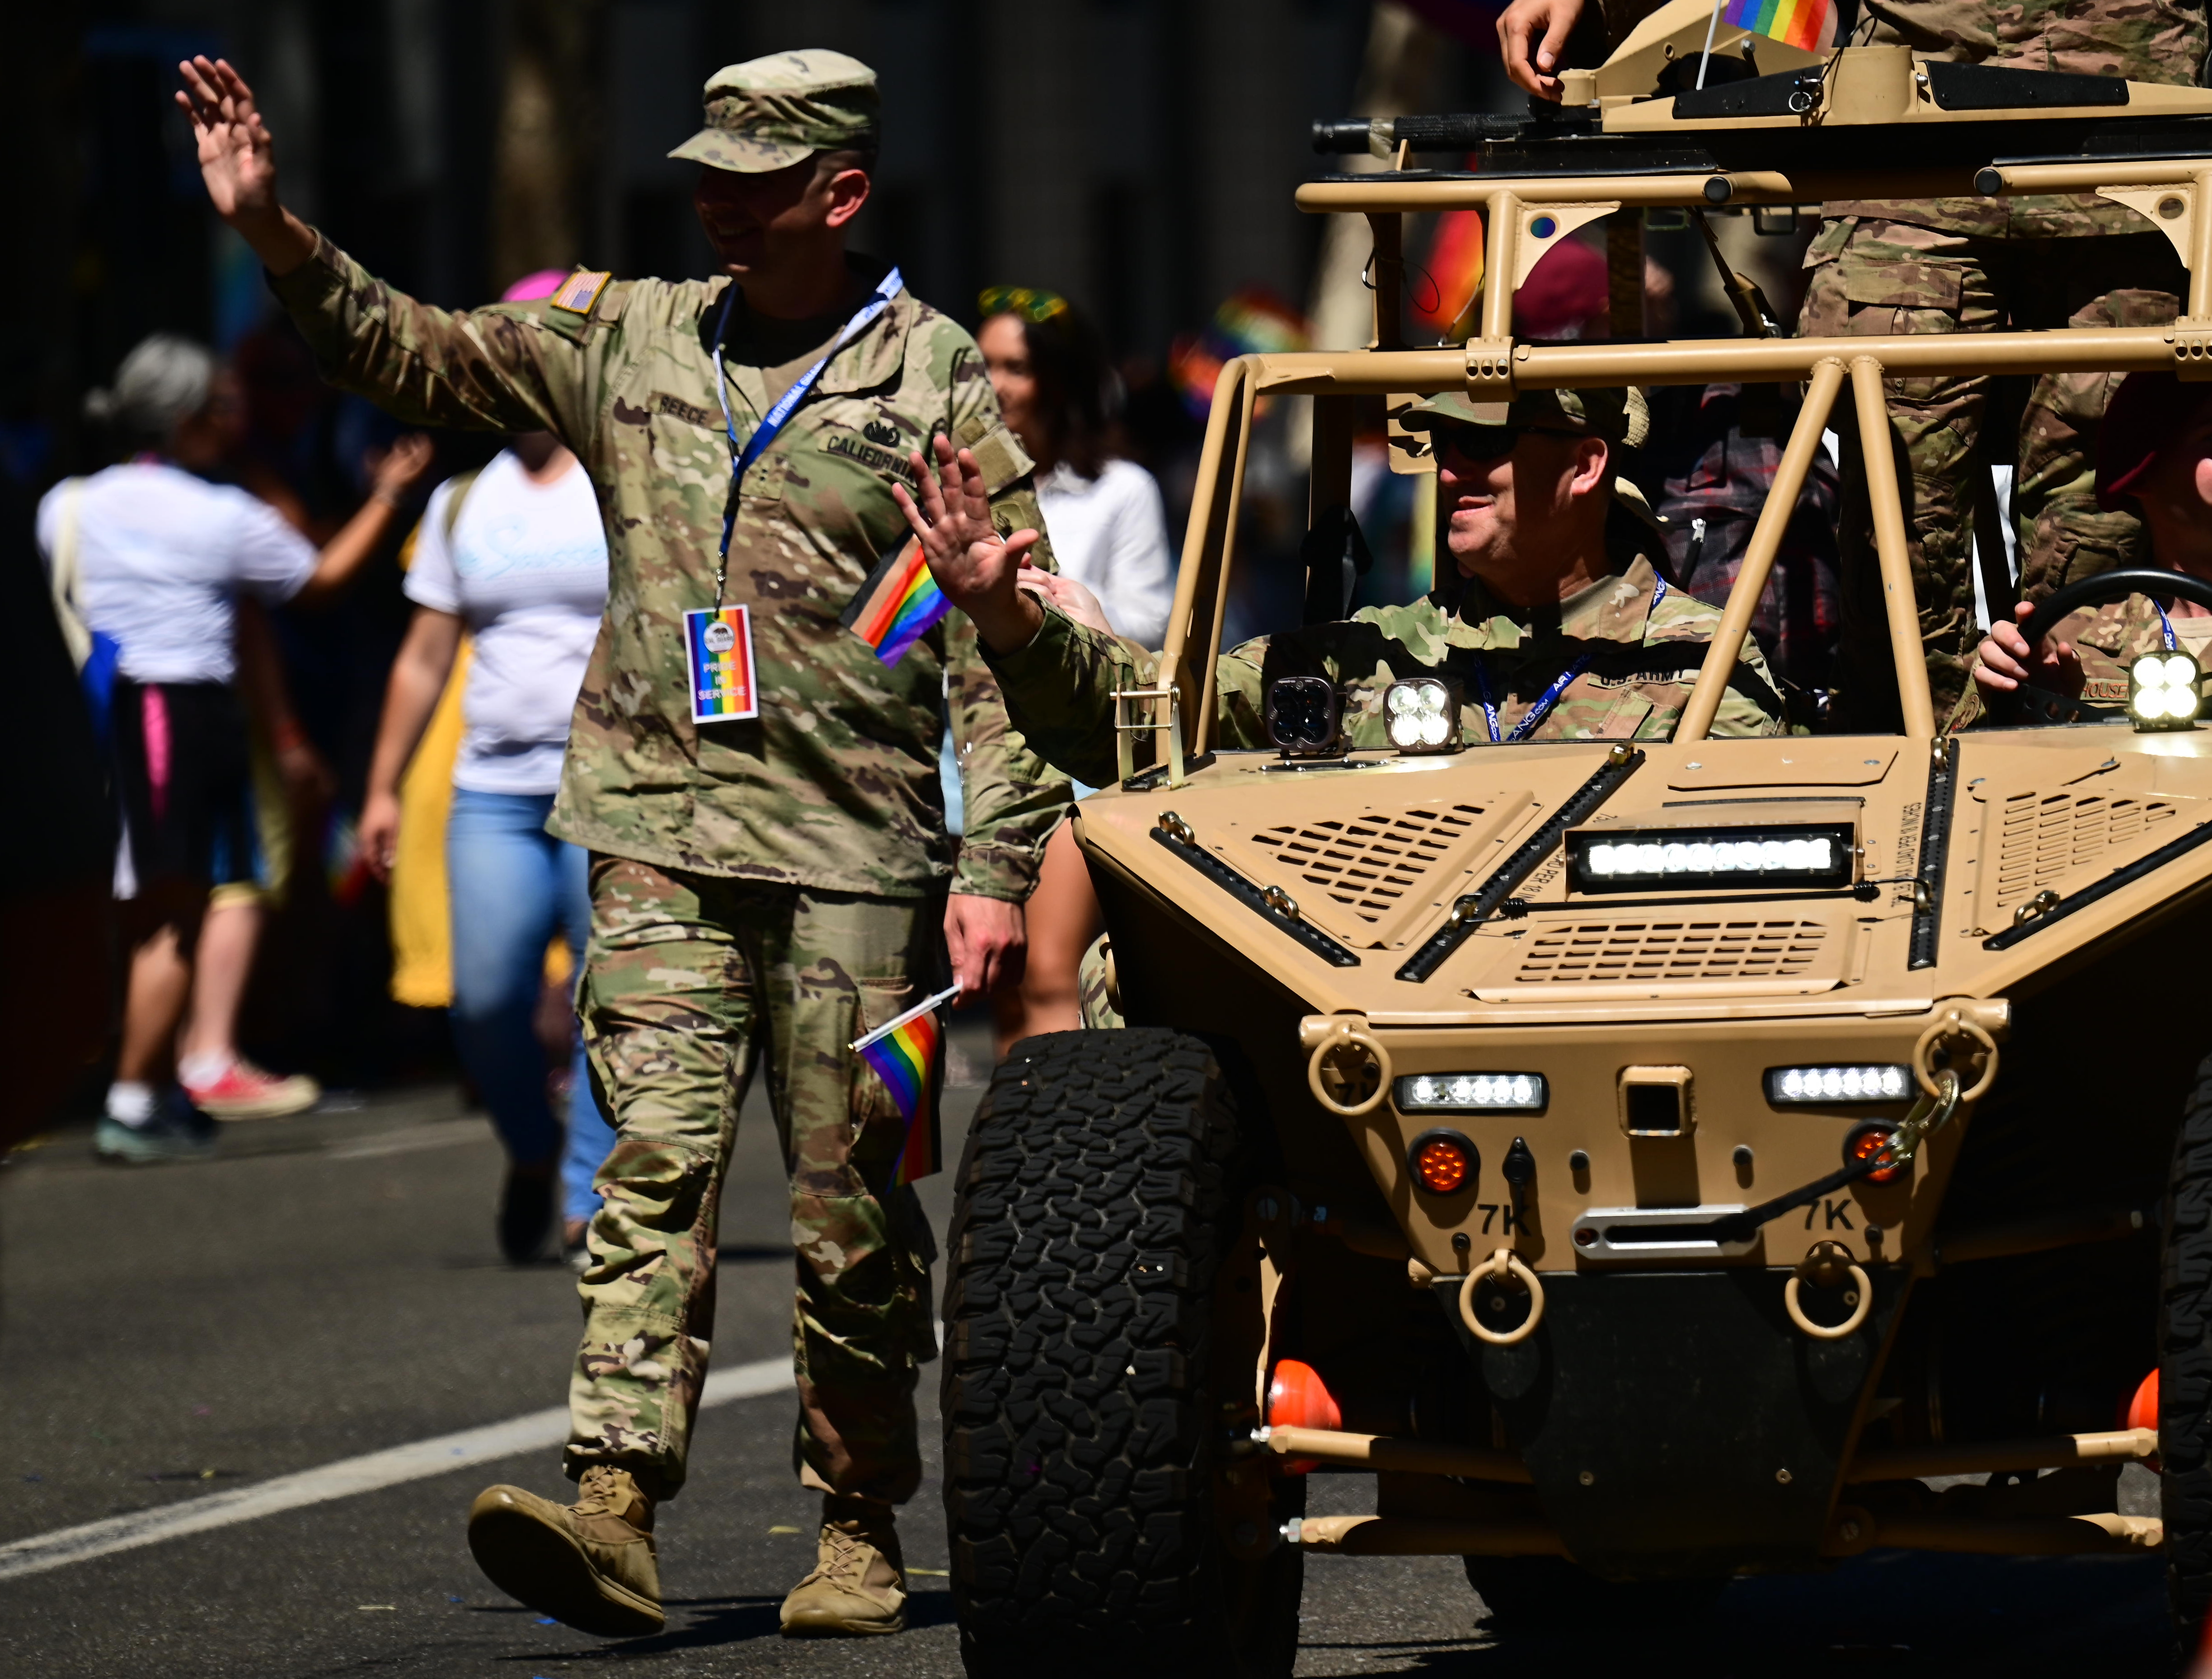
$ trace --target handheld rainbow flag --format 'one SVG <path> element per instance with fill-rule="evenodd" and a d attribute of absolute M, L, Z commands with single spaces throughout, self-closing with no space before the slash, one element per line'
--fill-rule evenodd
<path fill-rule="evenodd" d="M 1724 18 L 1730 24 L 1780 41 L 1805 52 L 1819 51 L 1826 43 L 1833 0 L 1728 0 Z"/>
<path fill-rule="evenodd" d="M 892 1180 L 893 1185 L 911 1184 L 939 1169 L 937 1131 L 934 1117 L 938 1056 L 944 1034 L 935 1011 L 958 993 L 957 984 L 932 997 L 849 1046 L 879 1076 L 906 1122 L 906 1133 Z"/>
<path fill-rule="evenodd" d="M 841 622 L 872 646 L 884 664 L 895 667 L 908 650 L 947 615 L 951 606 L 933 578 L 918 540 L 911 536 L 872 573 L 842 615 Z"/>

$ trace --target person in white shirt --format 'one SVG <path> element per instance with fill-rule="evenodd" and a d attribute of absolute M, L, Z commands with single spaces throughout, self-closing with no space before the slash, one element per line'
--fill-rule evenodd
<path fill-rule="evenodd" d="M 236 686 L 238 599 L 317 605 L 336 597 L 377 551 L 406 492 L 428 468 L 433 451 L 426 437 L 403 437 L 374 469 L 371 497 L 319 552 L 266 504 L 244 490 L 210 482 L 236 439 L 237 403 L 210 351 L 183 338 L 155 334 L 134 349 L 88 409 L 117 431 L 131 452 L 124 463 L 55 486 L 39 505 L 38 539 L 69 613 L 114 656 L 106 711 L 131 891 L 124 917 L 132 953 L 116 1073 L 94 1141 L 102 1157 L 137 1162 L 191 1158 L 210 1151 L 210 1127 L 182 1091 L 162 1094 L 173 1056 L 187 1073 L 210 1052 L 189 1032 L 179 1041 L 211 889 L 253 880 L 256 844 L 246 715 Z M 267 1076 L 234 1062 L 204 1083 L 234 1095 Z M 224 941 L 233 955 L 252 944 L 250 931 L 230 927 Z M 258 918 L 258 906 L 246 899 L 215 913 Z"/>
<path fill-rule="evenodd" d="M 977 341 L 1006 424 L 1036 464 L 1036 491 L 1062 581 L 1053 591 L 1075 585 L 1085 601 L 1093 598 L 1115 631 L 1156 649 L 1164 643 L 1176 578 L 1160 488 L 1144 467 L 1110 453 L 1111 419 L 1120 387 L 1096 328 L 1062 296 L 1036 288 L 994 286 L 981 293 Z M 1048 842 L 1036 887 L 1026 907 L 1028 950 L 1022 974 L 992 994 L 999 1054 L 1021 1038 L 1080 1025 L 1078 970 L 1084 952 L 1103 926 L 1101 913 L 1073 832 L 1063 822 Z"/>
<path fill-rule="evenodd" d="M 434 493 L 419 529 L 404 591 L 417 607 L 391 676 L 360 830 L 371 869 L 388 879 L 400 823 L 400 783 L 450 677 L 464 629 L 472 637 L 447 840 L 455 1040 L 510 1161 L 497 1217 L 498 1241 L 514 1264 L 537 1258 L 552 1223 L 558 1172 L 566 1247 L 580 1251 L 584 1226 L 598 1205 L 592 1182 L 614 1138 L 593 1097 L 580 1044 L 574 1049 L 566 1133 L 548 1103 L 545 1059 L 533 1026 L 547 943 L 557 932 L 567 938 L 580 972 L 591 921 L 587 853 L 545 833 L 578 694 L 605 609 L 609 562 L 599 509 L 588 473 L 549 433 L 520 434 L 471 482 L 450 481 Z M 503 300 L 538 295 L 519 282 Z"/>

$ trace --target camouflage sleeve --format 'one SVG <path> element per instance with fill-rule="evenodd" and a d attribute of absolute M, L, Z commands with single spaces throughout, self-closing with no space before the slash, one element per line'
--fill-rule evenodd
<path fill-rule="evenodd" d="M 551 431 L 578 453 L 586 452 L 592 412 L 591 363 L 597 359 L 589 328 L 619 313 L 612 295 L 624 287 L 603 287 L 586 315 L 553 310 L 546 303 L 506 305 L 473 311 L 447 311 L 425 305 L 385 284 L 319 233 L 315 256 L 300 268 L 269 283 L 308 342 L 327 379 L 410 423 L 482 429 Z"/>
<path fill-rule="evenodd" d="M 1033 890 L 1045 843 L 1073 802 L 1067 777 L 1033 749 L 1009 718 L 998 680 L 984 660 L 972 621 L 957 611 L 947 619 L 946 662 L 949 712 L 966 808 L 964 830 L 952 891 L 1020 902 Z M 975 452 L 991 494 L 994 524 L 1002 535 L 1029 527 L 1041 532 L 1031 557 L 1045 569 L 1055 569 L 1030 477 L 1034 464 L 1004 423 L 979 357 L 969 346 L 957 353 L 950 379 L 946 431 L 955 443 Z"/>
<path fill-rule="evenodd" d="M 1738 660 L 1707 733 L 1711 738 L 1773 736 L 1788 732 L 1782 704 L 1763 655 L 1753 636 L 1745 636 L 1743 657 Z"/>
<path fill-rule="evenodd" d="M 1156 675 L 1158 658 L 1135 644 L 1090 629 L 1048 608 L 1040 631 L 1027 646 L 1012 653 L 995 654 L 983 648 L 982 657 L 997 679 L 1011 722 L 1045 761 L 1093 786 L 1111 784 L 1118 773 L 1111 696 L 1118 689 L 1149 685 Z M 1151 739 L 1143 733 L 1134 737 L 1141 761 L 1150 761 Z"/>
<path fill-rule="evenodd" d="M 1023 902 L 1034 888 L 1045 844 L 1073 802 L 1068 777 L 1040 757 L 1012 724 L 998 680 L 982 658 L 973 621 L 957 611 L 947 619 L 947 701 L 955 750 L 965 797 L 965 823 L 952 889 L 955 893 Z"/>

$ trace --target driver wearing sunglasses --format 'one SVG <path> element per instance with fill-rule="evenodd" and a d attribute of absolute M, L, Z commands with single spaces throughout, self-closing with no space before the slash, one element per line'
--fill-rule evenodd
<path fill-rule="evenodd" d="M 1566 739 L 1659 739 L 1669 735 L 1708 655 L 1719 610 L 1663 582 L 1650 560 L 1662 548 L 1650 510 L 1618 471 L 1620 452 L 1643 442 L 1649 418 L 1639 391 L 1600 389 L 1524 393 L 1510 404 L 1480 404 L 1453 392 L 1418 402 L 1401 416 L 1407 432 L 1425 434 L 1438 470 L 1441 551 L 1450 553 L 1453 573 L 1426 597 L 1248 641 L 1218 661 L 1219 745 L 1265 749 L 1267 686 L 1282 676 L 1322 676 L 1342 694 L 1346 744 L 1356 750 L 1388 749 L 1383 700 L 1390 682 L 1405 676 L 1455 678 L 1462 694 L 1459 739 L 1471 746 Z M 1071 618 L 1016 586 L 1017 572 L 973 494 L 973 470 L 941 445 L 934 472 L 921 471 L 921 502 L 909 512 L 942 591 L 974 619 L 1015 723 L 1047 761 L 1097 785 L 1116 773 L 1112 693 L 1153 682 L 1158 657 Z M 1755 641 L 1746 636 L 1711 732 L 1718 736 L 1782 733 L 1782 705 Z"/>
<path fill-rule="evenodd" d="M 2033 615 L 2034 602 L 2019 603 L 2014 622 L 1997 621 L 1974 653 L 1973 682 L 1947 724 L 1954 731 L 1984 719 L 1997 696 L 2020 694 L 2026 722 L 2057 723 L 2115 716 L 2129 697 L 2128 668 L 2144 654 L 2177 651 L 2193 655 L 2201 669 L 2212 670 L 2212 611 L 2183 597 L 2166 605 L 2137 595 L 2071 613 L 2053 626 L 2033 656 L 2020 627 Z M 2212 383 L 2184 383 L 2169 373 L 2136 373 L 2127 377 L 2111 400 L 2100 439 L 2095 499 L 2100 510 L 2134 510 L 2142 519 L 2149 554 L 2140 562 L 2212 582 Z"/>

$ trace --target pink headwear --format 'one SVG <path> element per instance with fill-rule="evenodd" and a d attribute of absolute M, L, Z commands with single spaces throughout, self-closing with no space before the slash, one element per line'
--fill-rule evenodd
<path fill-rule="evenodd" d="M 514 282 L 501 295 L 500 301 L 506 302 L 536 300 L 552 295 L 568 277 L 571 270 L 548 269 L 531 273 Z"/>

